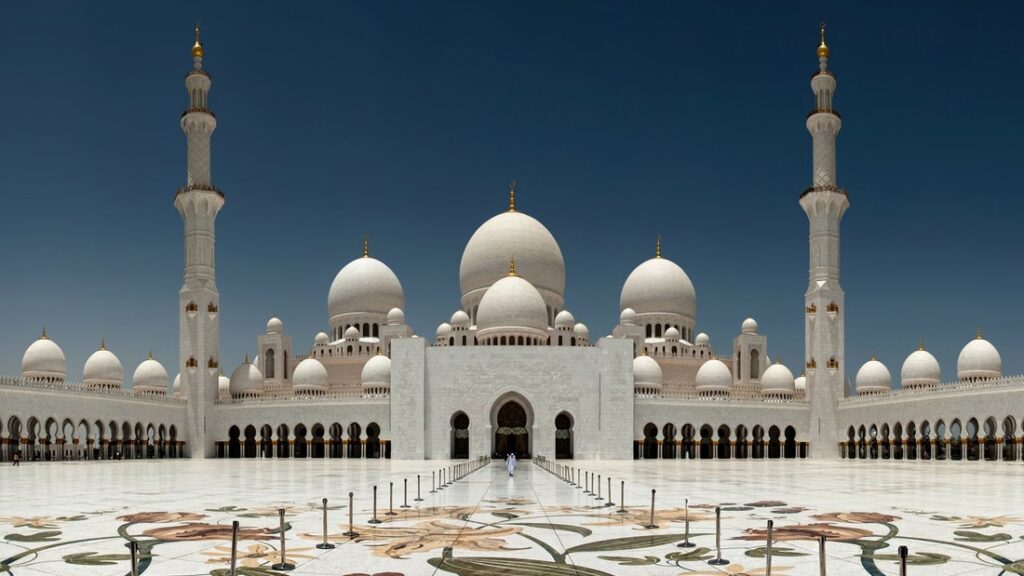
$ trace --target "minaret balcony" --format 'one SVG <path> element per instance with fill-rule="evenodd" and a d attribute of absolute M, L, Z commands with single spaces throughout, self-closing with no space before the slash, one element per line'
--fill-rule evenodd
<path fill-rule="evenodd" d="M 219 312 L 219 307 L 211 302 L 207 308 L 209 319 L 215 319 Z"/>
<path fill-rule="evenodd" d="M 215 186 L 211 184 L 202 184 L 194 183 L 183 187 L 179 187 L 176 192 L 176 196 L 184 194 L 193 191 L 200 191 L 216 193 L 218 195 L 222 198 L 224 197 L 224 193 Z"/>
<path fill-rule="evenodd" d="M 824 109 L 826 108 L 816 108 L 807 113 L 807 119 L 816 114 L 822 113 L 826 113 L 831 114 L 841 119 L 840 113 L 834 109 L 830 108 Z"/>
<path fill-rule="evenodd" d="M 832 192 L 841 194 L 844 196 L 848 195 L 845 189 L 832 185 L 823 185 L 819 186 L 812 186 L 807 188 L 800 194 L 800 198 L 802 198 L 808 194 L 814 192 Z"/>
<path fill-rule="evenodd" d="M 817 312 L 816 305 L 813 303 L 808 306 L 807 306 L 805 310 L 806 314 L 810 315 L 814 315 Z"/>
<path fill-rule="evenodd" d="M 203 113 L 215 118 L 216 118 L 215 114 L 209 109 L 204 107 L 190 107 L 181 114 L 182 118 L 189 114 L 194 113 Z"/>
<path fill-rule="evenodd" d="M 194 318 L 198 311 L 198 306 L 194 302 L 190 302 L 185 306 L 185 311 L 189 319 Z"/>

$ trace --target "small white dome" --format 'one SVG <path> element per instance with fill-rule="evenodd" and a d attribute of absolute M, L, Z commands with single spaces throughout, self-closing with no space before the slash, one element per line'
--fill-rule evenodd
<path fill-rule="evenodd" d="M 451 315 L 450 323 L 453 328 L 462 329 L 468 329 L 470 325 L 470 318 L 468 314 L 462 310 L 458 310 Z"/>
<path fill-rule="evenodd" d="M 795 379 L 791 371 L 784 365 L 779 362 L 776 362 L 768 367 L 761 376 L 760 381 L 760 386 L 762 394 L 779 393 L 792 393 L 795 389 Z"/>
<path fill-rule="evenodd" d="M 562 310 L 556 315 L 555 322 L 555 327 L 562 329 L 572 329 L 575 323 L 575 320 L 572 314 L 567 310 Z"/>
<path fill-rule="evenodd" d="M 706 333 L 702 332 L 696 336 L 695 341 L 696 346 L 705 346 L 709 345 L 710 341 L 709 337 Z"/>
<path fill-rule="evenodd" d="M 634 387 L 645 387 L 649 388 L 653 387 L 660 388 L 662 384 L 663 375 L 662 370 L 656 361 L 649 356 L 641 355 L 634 358 L 633 363 Z"/>
<path fill-rule="evenodd" d="M 182 374 L 178 373 L 175 378 L 172 384 L 172 396 L 180 396 L 181 390 L 181 375 Z"/>
<path fill-rule="evenodd" d="M 480 331 L 497 328 L 529 328 L 546 331 L 548 327 L 547 320 L 547 309 L 544 301 L 537 289 L 527 280 L 515 274 L 510 274 L 494 283 L 485 293 L 481 300 L 477 314 L 477 326 Z"/>
<path fill-rule="evenodd" d="M 452 332 L 452 325 L 446 322 L 442 322 L 444 323 L 439 324 L 436 330 L 436 336 L 439 338 L 444 337 L 448 335 Z"/>
<path fill-rule="evenodd" d="M 328 372 L 321 362 L 313 358 L 306 358 L 297 365 L 293 373 L 292 378 L 293 388 L 296 393 L 325 392 L 327 388 L 328 380 Z"/>
<path fill-rule="evenodd" d="M 326 333 L 321 331 L 315 336 L 314 343 L 316 345 L 325 345 L 329 343 L 329 338 Z"/>
<path fill-rule="evenodd" d="M 230 394 L 230 379 L 222 374 L 218 375 L 218 396 L 225 396 Z"/>
<path fill-rule="evenodd" d="M 678 341 L 682 338 L 679 330 L 673 326 L 670 326 L 664 333 L 664 339 L 667 341 Z"/>
<path fill-rule="evenodd" d="M 620 297 L 620 309 L 631 308 L 638 314 L 677 314 L 693 321 L 696 316 L 696 294 L 692 283 L 682 268 L 667 258 L 656 257 L 643 262 L 633 270 L 624 283 Z"/>
<path fill-rule="evenodd" d="M 273 317 L 268 320 L 266 327 L 266 334 L 279 334 L 283 332 L 283 323 L 278 317 Z"/>
<path fill-rule="evenodd" d="M 263 393 L 265 388 L 264 377 L 260 370 L 246 358 L 246 359 L 239 367 L 235 369 L 230 378 L 229 388 L 230 394 L 234 397 L 249 397 L 258 396 Z"/>
<path fill-rule="evenodd" d="M 61 348 L 52 340 L 47 337 L 44 330 L 43 335 L 29 346 L 23 356 L 22 363 L 22 378 L 49 378 L 62 380 L 66 378 L 67 369 L 65 356 Z"/>
<path fill-rule="evenodd" d="M 576 323 L 573 329 L 575 334 L 580 338 L 589 339 L 589 329 L 585 324 L 581 323 Z"/>
<path fill-rule="evenodd" d="M 166 394 L 168 390 L 169 378 L 168 374 L 163 365 L 150 356 L 138 366 L 134 372 L 132 380 L 132 390 L 137 393 L 154 394 Z"/>
<path fill-rule="evenodd" d="M 705 361 L 698 370 L 696 376 L 696 387 L 699 392 L 709 392 L 730 391 L 732 384 L 732 375 L 728 367 L 721 361 L 716 358 Z"/>
<path fill-rule="evenodd" d="M 117 388 L 123 387 L 124 381 L 124 374 L 123 367 L 116 355 L 101 344 L 101 348 L 92 354 L 85 363 L 83 371 L 83 383 L 86 387 Z"/>
<path fill-rule="evenodd" d="M 328 300 L 329 314 L 331 318 L 350 313 L 378 314 L 384 315 L 393 308 L 404 308 L 404 294 L 401 284 L 393 271 L 381 261 L 365 255 L 350 262 L 338 272 L 330 288 Z"/>
<path fill-rule="evenodd" d="M 364 387 L 374 386 L 377 387 L 389 387 L 391 382 L 391 362 L 390 358 L 382 354 L 374 355 L 364 366 L 361 375 L 361 382 Z"/>
<path fill-rule="evenodd" d="M 388 312 L 386 317 L 386 321 L 387 325 L 394 326 L 401 325 L 405 323 L 405 316 L 403 310 L 397 307 L 392 307 Z"/>
<path fill-rule="evenodd" d="M 939 363 L 932 354 L 924 349 L 922 345 L 919 349 L 911 353 L 905 360 L 901 369 L 901 385 L 905 388 L 930 387 L 937 386 L 941 381 L 941 371 Z"/>
<path fill-rule="evenodd" d="M 627 307 L 621 311 L 620 316 L 620 325 L 634 325 L 635 323 L 636 313 L 634 309 Z"/>
<path fill-rule="evenodd" d="M 1002 363 L 998 350 L 989 342 L 982 337 L 979 330 L 977 337 L 964 346 L 958 357 L 957 366 L 957 377 L 961 380 L 996 379 L 1001 377 Z"/>
<path fill-rule="evenodd" d="M 748 318 L 744 320 L 741 326 L 741 330 L 743 334 L 757 334 L 758 329 L 758 325 L 756 321 L 752 318 L 748 317 Z"/>
<path fill-rule="evenodd" d="M 806 376 L 802 374 L 802 375 L 794 379 L 794 386 L 795 390 L 800 391 L 806 391 Z"/>
<path fill-rule="evenodd" d="M 350 341 L 355 340 L 359 340 L 360 336 L 360 330 L 354 326 L 351 326 L 344 331 L 344 340 Z"/>
<path fill-rule="evenodd" d="M 882 363 L 873 357 L 858 370 L 855 379 L 857 394 L 874 393 L 883 392 L 891 390 L 891 375 L 888 368 Z"/>

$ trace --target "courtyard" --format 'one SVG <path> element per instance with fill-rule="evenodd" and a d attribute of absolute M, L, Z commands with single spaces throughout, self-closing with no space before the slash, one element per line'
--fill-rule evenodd
<path fill-rule="evenodd" d="M 242 459 L 27 463 L 0 467 L 0 572 L 16 576 L 51 574 L 122 575 L 130 573 L 127 540 L 139 542 L 139 572 L 151 576 L 229 574 L 231 521 L 239 520 L 238 575 L 306 574 L 613 575 L 622 574 L 765 575 L 766 521 L 774 521 L 773 574 L 818 575 L 820 534 L 826 536 L 827 574 L 898 574 L 897 547 L 909 547 L 909 574 L 949 575 L 1024 574 L 1024 468 L 1013 462 L 808 461 L 557 461 L 587 471 L 582 489 L 557 477 L 553 462 L 521 461 L 513 478 L 500 462 L 490 462 L 448 486 L 432 492 L 453 462 L 372 460 L 246 460 Z M 280 561 L 279 511 L 285 509 L 287 561 L 297 566 L 288 573 L 271 567 Z M 715 566 L 715 507 L 721 508 L 721 565 Z M 327 541 L 336 547 L 323 551 L 323 497 L 328 499 Z M 348 537 L 348 492 L 353 492 L 352 523 L 359 536 Z M 683 548 L 687 513 L 693 547 Z M 373 523 L 373 485 L 378 486 L 377 523 Z M 652 488 L 655 493 L 654 528 L 650 528 Z M 610 477 L 614 505 L 608 505 Z"/>

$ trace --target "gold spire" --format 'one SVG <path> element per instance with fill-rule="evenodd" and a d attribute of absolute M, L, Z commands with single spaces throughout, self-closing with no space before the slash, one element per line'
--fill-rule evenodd
<path fill-rule="evenodd" d="M 244 356 L 243 364 L 249 364 L 250 362 L 247 352 Z"/>
<path fill-rule="evenodd" d="M 365 258 L 369 257 L 368 235 L 364 235 L 363 248 L 363 255 L 361 255 Z"/>
<path fill-rule="evenodd" d="M 508 212 L 516 212 L 515 197 L 515 188 L 516 184 L 515 180 L 511 180 L 509 187 L 509 205 Z"/>
<path fill-rule="evenodd" d="M 195 26 L 195 42 L 192 48 L 192 53 L 193 57 L 200 58 L 204 57 L 204 49 L 200 39 L 200 27 L 198 21 Z"/>
<path fill-rule="evenodd" d="M 146 358 L 149 360 L 154 360 L 151 348 L 148 353 L 148 357 Z"/>
<path fill-rule="evenodd" d="M 826 44 L 825 40 L 825 36 L 826 24 L 823 22 L 821 22 L 820 27 L 820 37 L 821 39 L 819 47 L 817 49 L 817 54 L 819 58 L 828 58 L 830 54 L 829 48 Z"/>
<path fill-rule="evenodd" d="M 508 272 L 508 276 L 516 276 L 517 274 L 515 260 L 513 256 L 510 260 Z"/>
<path fill-rule="evenodd" d="M 638 357 L 639 356 L 645 356 L 647 355 L 646 351 L 646 348 L 643 344 L 639 349 Z"/>
<path fill-rule="evenodd" d="M 661 235 L 657 235 L 656 246 L 656 258 L 660 258 L 662 257 L 661 246 Z"/>
<path fill-rule="evenodd" d="M 106 350 L 105 342 L 105 338 L 101 338 L 101 343 L 100 350 Z"/>
<path fill-rule="evenodd" d="M 871 356 L 871 361 L 877 361 L 876 353 L 874 351 Z"/>
<path fill-rule="evenodd" d="M 777 364 L 781 364 L 781 359 L 779 354 L 776 354 L 775 361 L 774 363 Z"/>
<path fill-rule="evenodd" d="M 48 339 L 48 338 L 45 326 L 43 326 L 42 329 L 42 331 L 40 339 Z"/>
<path fill-rule="evenodd" d="M 982 330 L 980 326 L 977 328 L 976 335 L 976 339 L 981 339 L 983 338 L 982 334 Z M 45 336 L 45 329 L 44 331 L 44 338 Z"/>
<path fill-rule="evenodd" d="M 919 343 L 918 351 L 923 351 L 925 350 L 925 346 L 923 338 Z"/>

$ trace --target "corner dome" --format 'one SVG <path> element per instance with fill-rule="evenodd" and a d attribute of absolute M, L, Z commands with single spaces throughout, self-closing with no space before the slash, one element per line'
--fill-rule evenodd
<path fill-rule="evenodd" d="M 439 324 L 436 330 L 436 336 L 439 338 L 446 336 L 452 332 L 452 327 L 448 322 L 444 322 Z"/>
<path fill-rule="evenodd" d="M 218 379 L 218 397 L 223 398 L 230 396 L 230 379 L 222 374 L 219 374 Z"/>
<path fill-rule="evenodd" d="M 66 358 L 60 346 L 48 338 L 44 330 L 42 336 L 31 344 L 24 353 L 22 361 L 22 377 L 32 379 L 42 379 L 65 380 L 67 371 Z"/>
<path fill-rule="evenodd" d="M 585 324 L 581 323 L 576 323 L 573 330 L 577 337 L 589 339 L 589 329 Z"/>
<path fill-rule="evenodd" d="M 516 273 L 505 276 L 493 284 L 485 293 L 480 303 L 477 316 L 478 335 L 483 331 L 505 328 L 522 328 L 545 331 L 548 329 L 546 305 L 539 292 L 531 283 Z"/>
<path fill-rule="evenodd" d="M 701 365 L 696 374 L 696 388 L 699 394 L 716 394 L 727 393 L 731 390 L 732 384 L 732 375 L 728 367 L 720 360 L 713 358 Z"/>
<path fill-rule="evenodd" d="M 1001 377 L 1002 364 L 999 352 L 993 345 L 982 337 L 979 331 L 976 338 L 967 343 L 960 352 L 957 363 L 957 375 L 959 380 L 978 380 L 997 379 Z"/>
<path fill-rule="evenodd" d="M 353 260 L 340 270 L 331 285 L 328 298 L 329 315 L 332 320 L 343 315 L 356 313 L 385 315 L 393 308 L 404 308 L 404 294 L 401 284 L 393 271 L 380 260 L 367 256 Z"/>
<path fill-rule="evenodd" d="M 634 358 L 633 363 L 633 370 L 634 386 L 638 388 L 658 388 L 662 387 L 663 377 L 662 369 L 654 359 L 649 356 L 641 355 Z"/>
<path fill-rule="evenodd" d="M 325 345 L 329 343 L 329 338 L 327 334 L 321 331 L 315 336 L 314 341 L 314 345 Z"/>
<path fill-rule="evenodd" d="M 484 290 L 501 280 L 506 274 L 506 264 L 513 255 L 517 260 L 520 275 L 537 289 L 552 292 L 561 298 L 565 288 L 565 269 L 563 257 L 557 242 L 550 232 L 537 220 L 519 211 L 510 210 L 490 218 L 475 231 L 465 247 L 460 264 L 460 286 L 464 298 L 471 293 Z"/>
<path fill-rule="evenodd" d="M 265 389 L 264 376 L 258 368 L 246 358 L 244 362 L 232 372 L 229 384 L 229 391 L 232 397 L 237 398 L 253 398 L 262 395 Z"/>
<path fill-rule="evenodd" d="M 157 362 L 151 355 L 138 366 L 134 372 L 132 380 L 132 391 L 138 394 L 150 394 L 154 395 L 167 394 L 168 390 L 169 378 L 168 373 L 161 363 Z"/>
<path fill-rule="evenodd" d="M 101 345 L 100 349 L 92 354 L 85 363 L 83 371 L 83 385 L 88 388 L 104 388 L 111 389 L 122 388 L 124 383 L 124 373 L 122 364 L 115 354 L 106 349 L 105 345 Z"/>
<path fill-rule="evenodd" d="M 390 358 L 382 354 L 377 354 L 370 359 L 363 367 L 361 374 L 361 382 L 364 387 L 390 387 L 391 381 L 391 362 Z"/>
<path fill-rule="evenodd" d="M 761 376 L 760 381 L 761 394 L 792 394 L 795 389 L 795 379 L 791 371 L 784 365 L 779 362 L 776 362 L 768 367 Z"/>
<path fill-rule="evenodd" d="M 938 386 L 941 381 L 941 369 L 938 361 L 930 352 L 926 351 L 922 345 L 919 349 L 911 353 L 905 360 L 901 369 L 901 387 L 906 388 L 917 388 Z"/>
<path fill-rule="evenodd" d="M 572 329 L 575 324 L 575 319 L 571 313 L 567 310 L 562 310 L 556 315 L 555 322 L 555 327 L 561 329 Z"/>
<path fill-rule="evenodd" d="M 388 312 L 386 318 L 386 324 L 392 326 L 401 325 L 405 323 L 405 316 L 403 310 L 397 307 L 392 307 Z"/>
<path fill-rule="evenodd" d="M 806 376 L 802 374 L 800 376 L 795 378 L 794 383 L 794 389 L 798 391 L 806 391 Z"/>
<path fill-rule="evenodd" d="M 752 318 L 748 317 L 742 322 L 741 329 L 742 334 L 757 334 L 758 329 L 758 325 L 756 321 Z"/>
<path fill-rule="evenodd" d="M 343 335 L 344 340 L 349 341 L 360 340 L 360 333 L 359 329 L 354 326 L 350 326 L 350 327 L 346 329 Z"/>
<path fill-rule="evenodd" d="M 328 384 L 328 372 L 321 362 L 313 358 L 306 358 L 297 365 L 293 373 L 292 378 L 293 389 L 296 394 L 322 394 L 326 392 Z"/>
<path fill-rule="evenodd" d="M 681 341 L 681 335 L 679 330 L 673 326 L 664 331 L 664 339 L 667 341 Z"/>
<path fill-rule="evenodd" d="M 266 334 L 279 334 L 283 332 L 283 323 L 280 319 L 276 317 L 271 317 L 267 323 L 266 328 Z"/>
<path fill-rule="evenodd" d="M 450 317 L 450 323 L 453 329 L 468 329 L 470 326 L 470 318 L 468 314 L 462 310 L 458 310 Z"/>
<path fill-rule="evenodd" d="M 705 346 L 709 345 L 710 341 L 709 337 L 706 333 L 702 332 L 696 335 L 695 342 L 696 346 Z"/>
<path fill-rule="evenodd" d="M 633 308 L 623 308 L 620 314 L 620 325 L 634 325 L 636 317 L 636 312 Z"/>
<path fill-rule="evenodd" d="M 175 378 L 172 384 L 172 396 L 180 398 L 181 396 L 181 375 L 182 374 L 178 373 Z"/>
<path fill-rule="evenodd" d="M 620 309 L 632 308 L 637 315 L 652 314 L 673 314 L 681 316 L 693 322 L 696 316 L 696 298 L 694 286 L 683 269 L 669 259 L 656 257 L 644 262 L 635 268 L 627 278 L 623 286 L 620 297 Z"/>
<path fill-rule="evenodd" d="M 872 359 L 865 363 L 858 371 L 855 378 L 856 388 L 857 395 L 879 393 L 886 392 L 891 390 L 891 375 L 888 369 L 883 363 L 872 357 Z"/>

